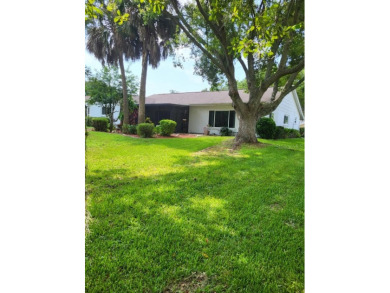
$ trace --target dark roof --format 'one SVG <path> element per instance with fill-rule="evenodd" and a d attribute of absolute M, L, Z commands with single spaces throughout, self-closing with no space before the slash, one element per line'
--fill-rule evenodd
<path fill-rule="evenodd" d="M 196 105 L 219 104 L 231 104 L 232 101 L 227 91 L 216 91 L 212 92 L 188 92 L 180 93 L 158 94 L 153 95 L 146 97 L 146 105 L 157 104 L 165 104 L 188 105 Z M 272 89 L 268 89 L 262 98 L 262 102 L 269 102 L 271 98 Z M 239 90 L 240 97 L 244 102 L 248 102 L 249 98 L 249 94 L 244 92 L 244 90 Z M 138 96 L 133 97 L 133 98 L 137 104 L 139 100 Z"/>
<path fill-rule="evenodd" d="M 197 105 L 220 104 L 231 104 L 232 101 L 227 91 L 215 91 L 213 92 L 188 92 L 180 93 L 158 94 L 153 95 L 146 97 L 146 105 L 161 104 L 189 105 Z M 270 87 L 264 94 L 262 98 L 262 102 L 269 102 L 271 98 L 272 93 L 272 89 Z M 244 102 L 248 102 L 249 98 L 249 94 L 243 90 L 239 90 L 240 97 Z M 133 99 L 138 105 L 139 101 L 139 96 L 133 96 Z M 85 96 L 85 101 L 88 101 L 89 96 Z"/>

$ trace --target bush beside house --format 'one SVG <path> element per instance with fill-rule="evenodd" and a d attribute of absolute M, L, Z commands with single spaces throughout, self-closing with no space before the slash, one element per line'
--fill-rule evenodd
<path fill-rule="evenodd" d="M 93 121 L 92 121 L 94 117 L 88 116 L 86 116 L 85 120 L 87 128 L 88 127 L 92 127 L 93 125 Z"/>
<path fill-rule="evenodd" d="M 107 130 L 109 126 L 109 119 L 104 117 L 99 117 L 97 118 L 92 118 L 92 126 L 94 127 L 95 131 L 98 131 L 107 132 Z"/>
<path fill-rule="evenodd" d="M 126 134 L 137 134 L 137 126 L 135 125 L 124 124 L 122 127 L 122 132 Z"/>
<path fill-rule="evenodd" d="M 161 135 L 166 136 L 170 136 L 175 130 L 177 124 L 175 121 L 167 119 L 163 119 L 165 120 L 161 120 L 159 123 L 161 130 Z"/>
<path fill-rule="evenodd" d="M 275 131 L 276 129 L 276 125 L 273 119 L 269 118 L 260 118 L 257 123 L 256 126 L 256 131 L 258 135 L 262 138 L 266 139 L 270 139 L 274 138 Z"/>
<path fill-rule="evenodd" d="M 222 127 L 220 130 L 220 135 L 223 136 L 231 136 L 233 132 L 232 131 L 232 130 L 227 127 Z"/>
<path fill-rule="evenodd" d="M 277 126 L 276 129 L 274 137 L 274 139 L 278 139 L 295 138 L 300 138 L 301 136 L 299 131 L 294 129 L 285 128 L 281 126 Z"/>
<path fill-rule="evenodd" d="M 153 136 L 155 127 L 153 123 L 141 123 L 139 124 L 138 124 L 136 128 L 137 128 L 137 134 L 141 137 L 145 138 L 149 138 Z"/>

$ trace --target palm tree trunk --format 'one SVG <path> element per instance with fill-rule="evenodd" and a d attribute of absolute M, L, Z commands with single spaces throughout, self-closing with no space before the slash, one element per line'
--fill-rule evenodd
<path fill-rule="evenodd" d="M 120 54 L 119 60 L 121 75 L 122 80 L 123 98 L 123 124 L 129 124 L 129 105 L 127 91 L 126 79 L 124 65 L 123 58 L 123 54 Z"/>
<path fill-rule="evenodd" d="M 138 124 L 140 123 L 144 123 L 145 121 L 145 96 L 147 72 L 148 58 L 148 54 L 147 50 L 143 50 L 142 59 L 142 66 L 141 81 L 140 86 L 139 103 L 138 120 Z"/>

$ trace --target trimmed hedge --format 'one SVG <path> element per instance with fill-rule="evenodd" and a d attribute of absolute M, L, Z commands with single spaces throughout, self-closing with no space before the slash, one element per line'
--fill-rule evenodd
<path fill-rule="evenodd" d="M 222 127 L 220 130 L 220 135 L 223 136 L 231 136 L 232 134 L 232 130 L 231 130 L 227 127 Z"/>
<path fill-rule="evenodd" d="M 295 138 L 300 138 L 301 136 L 299 131 L 294 129 L 285 128 L 281 126 L 277 126 L 276 129 L 274 137 L 274 139 L 278 139 Z"/>
<path fill-rule="evenodd" d="M 274 138 L 275 131 L 276 129 L 276 125 L 273 119 L 269 118 L 260 118 L 257 123 L 256 126 L 256 131 L 259 136 L 264 139 L 270 139 Z"/>
<path fill-rule="evenodd" d="M 161 126 L 159 125 L 157 125 L 154 130 L 156 132 L 154 133 L 161 134 Z"/>
<path fill-rule="evenodd" d="M 161 135 L 166 136 L 170 136 L 175 130 L 177 124 L 175 121 L 167 119 L 166 119 L 159 121 L 159 124 L 161 128 Z"/>
<path fill-rule="evenodd" d="M 135 125 L 124 124 L 122 127 L 122 132 L 126 134 L 137 134 L 137 126 Z"/>
<path fill-rule="evenodd" d="M 95 131 L 98 131 L 107 132 L 107 131 L 109 124 L 109 119 L 104 117 L 100 117 L 96 118 L 93 118 L 92 121 L 92 126 L 94 127 Z"/>
<path fill-rule="evenodd" d="M 299 131 L 295 129 L 285 129 L 286 134 L 286 138 L 300 138 L 301 136 Z"/>
<path fill-rule="evenodd" d="M 275 139 L 282 139 L 286 138 L 285 128 L 281 126 L 277 126 L 275 131 L 274 138 Z"/>
<path fill-rule="evenodd" d="M 137 134 L 141 137 L 145 138 L 149 138 L 153 136 L 154 132 L 154 127 L 155 127 L 153 123 L 141 123 L 137 125 Z"/>
<path fill-rule="evenodd" d="M 86 119 L 85 123 L 86 121 L 86 126 L 91 127 L 93 126 L 93 121 L 92 123 L 93 118 L 96 118 L 94 117 L 88 116 L 84 119 Z"/>

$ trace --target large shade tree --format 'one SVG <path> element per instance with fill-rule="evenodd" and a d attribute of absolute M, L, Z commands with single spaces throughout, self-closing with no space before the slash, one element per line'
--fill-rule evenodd
<path fill-rule="evenodd" d="M 91 13 L 92 16 L 86 20 L 86 28 L 87 40 L 86 49 L 90 52 L 101 62 L 104 67 L 105 64 L 119 66 L 121 74 L 123 95 L 123 124 L 129 124 L 129 104 L 127 88 L 126 75 L 124 64 L 124 60 L 135 60 L 140 58 L 141 52 L 141 45 L 139 39 L 137 30 L 128 19 L 135 16 L 125 12 L 126 7 L 122 1 L 108 1 L 100 0 L 89 4 L 89 6 L 98 7 L 97 13 Z M 87 11 L 86 7 L 86 15 L 88 16 Z"/>
<path fill-rule="evenodd" d="M 193 47 L 193 52 L 202 58 L 200 66 L 202 72 L 212 78 L 219 74 L 227 79 L 230 98 L 240 120 L 239 129 L 235 139 L 238 144 L 244 142 L 257 142 L 255 131 L 255 124 L 259 117 L 269 114 L 278 106 L 287 94 L 297 88 L 304 81 L 304 77 L 298 77 L 299 73 L 304 69 L 304 5 L 303 0 L 263 0 L 259 1 L 237 0 L 228 1 L 212 0 L 196 0 L 183 5 L 177 0 L 147 0 L 150 9 L 155 11 L 155 7 L 166 8 L 175 17 L 180 28 L 186 35 Z M 241 66 L 245 72 L 249 95 L 249 102 L 244 102 L 240 96 L 235 74 L 237 66 Z M 267 102 L 263 101 L 268 88 L 272 91 L 271 100 Z"/>

